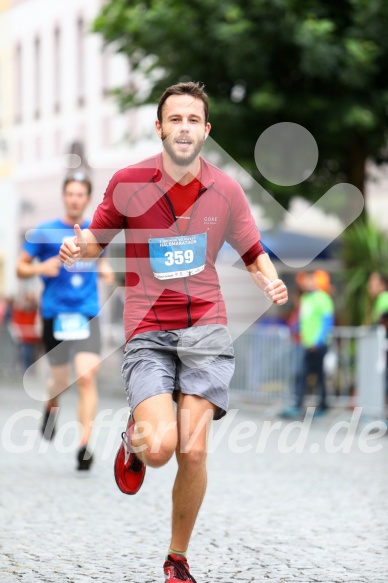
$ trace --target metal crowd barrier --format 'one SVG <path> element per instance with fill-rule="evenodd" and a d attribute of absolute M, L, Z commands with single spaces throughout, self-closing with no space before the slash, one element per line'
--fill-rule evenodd
<path fill-rule="evenodd" d="M 387 349 L 385 335 L 385 328 L 381 326 L 361 326 L 359 327 L 336 327 L 333 332 L 332 339 L 329 352 L 327 356 L 326 377 L 329 392 L 332 396 L 337 398 L 337 405 L 342 403 L 362 407 L 364 414 L 381 418 L 385 417 L 387 381 Z M 332 362 L 329 361 L 332 355 Z"/>
<path fill-rule="evenodd" d="M 335 327 L 331 337 L 331 342 L 324 362 L 325 376 L 330 403 L 335 406 L 361 406 L 365 414 L 383 418 L 385 413 L 385 399 L 387 380 L 387 343 L 385 339 L 385 329 L 381 327 L 360 326 L 362 327 Z M 260 403 L 276 402 L 280 400 L 289 401 L 293 390 L 300 352 L 300 347 L 292 342 L 290 331 L 286 326 L 263 326 L 257 325 L 250 328 L 235 341 L 236 369 L 231 385 L 231 391 L 234 396 Z"/>
<path fill-rule="evenodd" d="M 235 372 L 231 384 L 231 391 L 235 395 L 261 402 L 266 402 L 283 399 L 289 394 L 292 385 L 294 361 L 293 347 L 289 329 L 285 326 L 253 326 L 242 334 L 234 343 L 236 362 Z"/>
<path fill-rule="evenodd" d="M 384 418 L 387 381 L 387 343 L 384 327 L 335 327 L 324 365 L 328 396 L 331 404 L 335 406 L 362 406 L 364 413 L 375 417 Z M 299 346 L 292 342 L 290 331 L 286 325 L 255 325 L 244 332 L 234 343 L 236 366 L 230 389 L 232 396 L 257 403 L 274 403 L 290 401 L 301 354 Z M 18 348 L 7 326 L 0 325 L 0 379 L 7 380 L 19 375 Z M 122 349 L 108 351 L 109 358 L 103 359 L 101 370 L 101 382 L 112 388 L 113 383 L 122 389 L 122 381 L 120 373 Z"/>

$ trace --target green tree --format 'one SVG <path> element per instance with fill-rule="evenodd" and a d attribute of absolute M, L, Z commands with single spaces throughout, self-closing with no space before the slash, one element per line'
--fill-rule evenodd
<path fill-rule="evenodd" d="M 122 108 L 156 100 L 166 86 L 181 80 L 203 81 L 211 98 L 212 137 L 238 162 L 255 176 L 286 208 L 290 199 L 297 194 L 314 201 L 331 186 L 340 181 L 349 181 L 364 192 L 366 158 L 372 157 L 379 162 L 386 161 L 386 112 L 388 100 L 388 3 L 383 0 L 218 0 L 109 0 L 94 23 L 94 30 L 102 34 L 107 43 L 115 43 L 118 50 L 128 56 L 133 72 L 142 72 L 150 82 L 150 90 L 146 95 L 131 83 L 119 93 Z M 315 173 L 298 187 L 281 187 L 268 183 L 257 171 L 253 154 L 257 138 L 270 125 L 284 121 L 294 122 L 302 125 L 312 133 L 318 143 L 320 158 Z"/>

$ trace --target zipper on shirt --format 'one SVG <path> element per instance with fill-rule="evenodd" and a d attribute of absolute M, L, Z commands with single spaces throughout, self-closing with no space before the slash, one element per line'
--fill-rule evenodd
<path fill-rule="evenodd" d="M 183 278 L 183 282 L 187 297 L 188 302 L 186 307 L 187 313 L 188 323 L 188 327 L 192 327 L 192 320 L 190 307 L 191 303 L 191 298 L 189 292 L 187 283 L 186 278 Z M 168 203 L 170 209 L 179 234 L 180 236 L 182 235 L 180 230 L 178 221 L 176 219 L 174 208 L 170 199 L 166 192 L 164 195 Z"/>
<path fill-rule="evenodd" d="M 183 282 L 188 302 L 186 308 L 187 311 L 188 327 L 192 327 L 192 320 L 191 311 L 190 307 L 192 302 L 187 283 L 186 278 L 183 278 Z M 167 193 L 160 189 L 158 185 L 154 182 L 158 189 L 162 191 L 170 209 L 172 216 L 178 232 L 179 236 L 182 236 L 173 205 Z M 194 206 L 201 195 L 207 190 L 206 186 L 199 189 L 198 194 L 193 204 Z M 188 231 L 193 215 L 196 209 L 195 205 L 187 227 L 186 232 Z"/>
<path fill-rule="evenodd" d="M 192 320 L 190 306 L 192 302 L 187 283 L 187 278 L 184 278 L 184 285 L 186 293 L 188 300 L 187 308 L 188 320 L 188 327 L 192 327 Z M 193 213 L 192 211 L 186 230 L 186 234 L 189 229 L 193 216 L 196 210 L 196 204 L 201 194 L 206 191 L 206 187 L 199 190 L 197 196 L 193 204 Z M 175 212 L 171 201 L 166 193 L 165 195 L 168 202 L 173 215 L 175 219 L 176 219 Z M 177 228 L 180 235 L 181 234 L 178 221 L 176 220 Z M 206 257 L 205 260 L 206 262 Z"/>

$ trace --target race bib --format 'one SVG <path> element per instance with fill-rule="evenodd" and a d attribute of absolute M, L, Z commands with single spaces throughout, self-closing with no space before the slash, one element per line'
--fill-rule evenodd
<path fill-rule="evenodd" d="M 155 277 L 161 280 L 185 277 L 197 274 L 205 268 L 207 243 L 207 233 L 197 235 L 181 236 L 166 238 L 149 238 L 149 250 L 151 267 Z"/>
<path fill-rule="evenodd" d="M 84 315 L 77 313 L 61 313 L 54 319 L 53 328 L 53 335 L 56 340 L 76 340 L 85 339 L 90 336 L 90 326 L 89 319 Z"/>

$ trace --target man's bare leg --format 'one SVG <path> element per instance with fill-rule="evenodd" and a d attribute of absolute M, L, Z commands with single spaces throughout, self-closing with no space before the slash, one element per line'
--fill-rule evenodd
<path fill-rule="evenodd" d="M 215 406 L 202 398 L 192 395 L 180 394 L 178 404 L 178 446 L 176 452 L 178 464 L 178 470 L 173 490 L 172 533 L 170 548 L 179 553 L 187 550 L 192 532 L 206 491 L 207 479 L 206 461 L 208 433 L 214 416 Z"/>
<path fill-rule="evenodd" d="M 133 413 L 133 417 L 136 423 L 132 439 L 132 445 L 135 449 L 136 454 L 141 460 L 145 464 L 152 467 L 160 467 L 167 463 L 174 453 L 177 445 L 177 423 L 171 394 L 167 393 L 151 397 L 141 402 L 135 409 Z"/>
<path fill-rule="evenodd" d="M 82 433 L 80 441 L 81 445 L 86 445 L 90 438 L 96 413 L 98 401 L 98 395 L 96 383 L 96 375 L 100 362 L 100 358 L 97 354 L 85 352 L 80 352 L 75 355 L 74 363 L 77 379 L 78 395 L 78 418 L 82 428 Z"/>
<path fill-rule="evenodd" d="M 206 465 L 206 456 L 208 432 L 214 415 L 215 406 L 200 397 L 189 395 L 179 394 L 177 420 L 175 416 L 171 394 L 161 394 L 150 398 L 139 404 L 134 411 L 135 428 L 132 438 L 132 445 L 141 461 L 147 465 L 154 467 L 159 467 L 167 463 L 175 450 L 178 463 L 178 470 L 173 490 L 172 535 L 170 547 L 176 551 L 186 552 L 190 538 L 205 493 L 207 480 Z"/>
<path fill-rule="evenodd" d="M 60 394 L 64 392 L 68 388 L 69 384 L 69 373 L 70 369 L 69 364 L 63 364 L 65 365 L 50 366 L 50 375 L 47 386 L 48 392 L 47 408 L 50 409 L 53 407 L 58 407 L 59 403 L 59 398 Z"/>
<path fill-rule="evenodd" d="M 45 410 L 43 416 L 41 430 L 44 438 L 50 441 L 55 436 L 55 427 L 59 404 L 59 397 L 69 386 L 69 364 L 65 364 L 61 365 L 50 366 L 50 375 L 47 386 L 48 396 L 45 406 Z"/>

